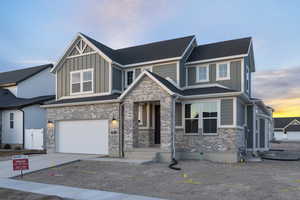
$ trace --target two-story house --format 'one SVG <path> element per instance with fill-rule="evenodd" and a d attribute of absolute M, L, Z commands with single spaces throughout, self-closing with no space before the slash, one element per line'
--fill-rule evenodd
<path fill-rule="evenodd" d="M 29 129 L 42 129 L 46 130 L 47 126 L 46 110 L 40 107 L 40 105 L 47 101 L 55 99 L 55 76 L 50 71 L 53 66 L 52 64 L 45 65 L 10 71 L 0 73 L 0 147 L 4 148 L 7 144 L 12 148 L 18 147 L 23 148 L 25 143 L 25 131 Z M 42 143 L 39 148 L 44 148 Z M 43 139 L 40 141 L 43 143 Z"/>
<path fill-rule="evenodd" d="M 81 153 L 104 154 L 117 157 L 124 156 L 130 158 L 155 157 L 161 160 L 170 160 L 171 157 L 200 159 L 204 158 L 209 160 L 234 162 L 238 161 L 241 149 L 246 148 L 252 151 L 268 149 L 268 142 L 267 133 L 272 125 L 272 110 L 264 105 L 262 101 L 251 97 L 251 75 L 255 70 L 252 38 L 245 38 L 203 45 L 198 45 L 195 36 L 191 36 L 120 49 L 112 49 L 80 32 L 71 43 L 52 71 L 56 76 L 56 100 L 43 107 L 47 107 L 49 124 L 48 133 L 48 150 L 71 153 Z"/>

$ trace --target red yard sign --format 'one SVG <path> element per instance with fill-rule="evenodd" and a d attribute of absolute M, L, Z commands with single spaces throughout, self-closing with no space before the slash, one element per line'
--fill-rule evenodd
<path fill-rule="evenodd" d="M 22 158 L 13 158 L 13 169 L 14 171 L 21 170 L 28 170 L 29 168 L 29 162 L 28 158 L 24 158 L 20 157 Z"/>

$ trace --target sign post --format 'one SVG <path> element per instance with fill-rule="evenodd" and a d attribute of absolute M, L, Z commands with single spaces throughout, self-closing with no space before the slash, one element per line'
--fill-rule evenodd
<path fill-rule="evenodd" d="M 23 170 L 29 170 L 29 161 L 28 156 L 24 155 L 15 155 L 17 156 L 13 156 L 12 161 L 13 159 L 13 170 L 16 171 L 21 171 L 21 176 L 23 179 Z"/>

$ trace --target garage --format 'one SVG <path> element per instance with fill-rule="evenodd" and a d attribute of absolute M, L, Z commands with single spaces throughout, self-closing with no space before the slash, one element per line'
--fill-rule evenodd
<path fill-rule="evenodd" d="M 108 154 L 108 120 L 76 120 L 72 121 L 60 121 L 57 123 L 56 136 L 56 151 L 63 153 L 70 153 L 93 154 Z"/>

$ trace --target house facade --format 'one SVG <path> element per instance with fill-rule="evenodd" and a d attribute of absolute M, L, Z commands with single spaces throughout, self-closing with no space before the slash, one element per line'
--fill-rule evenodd
<path fill-rule="evenodd" d="M 191 36 L 114 50 L 95 40 L 79 32 L 51 72 L 56 75 L 56 100 L 46 105 L 49 125 L 47 146 L 49 151 L 53 151 L 69 153 L 87 153 L 104 154 L 116 157 L 123 157 L 135 158 L 142 152 L 150 154 L 154 152 L 157 159 L 162 160 L 170 160 L 172 155 L 178 159 L 200 159 L 204 158 L 209 160 L 234 162 L 238 161 L 241 149 L 247 149 L 253 151 L 268 149 L 269 138 L 267 136 L 272 129 L 266 129 L 272 125 L 272 110 L 264 104 L 262 100 L 256 99 L 251 96 L 251 78 L 255 68 L 252 38 L 245 38 L 203 45 L 198 45 L 195 36 Z"/>
<path fill-rule="evenodd" d="M 274 118 L 274 135 L 272 136 L 275 141 L 300 141 L 300 117 L 287 117 L 285 118 Z"/>
<path fill-rule="evenodd" d="M 46 110 L 40 107 L 40 105 L 47 101 L 54 99 L 55 89 L 55 76 L 50 71 L 53 66 L 52 64 L 5 72 L 0 73 L 0 134 L 1 138 L 0 143 L 2 148 L 8 145 L 12 148 L 19 147 L 24 149 L 25 141 L 25 131 L 31 129 L 42 129 L 46 132 L 47 125 Z M 41 144 L 39 149 L 44 148 L 45 145 Z M 42 138 L 40 142 L 44 142 Z"/>

